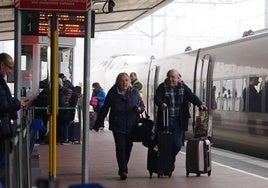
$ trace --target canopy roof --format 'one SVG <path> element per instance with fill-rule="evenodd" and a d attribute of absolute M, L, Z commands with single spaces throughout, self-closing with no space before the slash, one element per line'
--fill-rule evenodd
<path fill-rule="evenodd" d="M 109 3 L 104 3 L 109 0 L 92 0 L 92 10 L 96 10 L 95 23 L 95 32 L 108 31 L 112 31 L 121 29 L 125 28 L 129 26 L 135 22 L 149 15 L 171 2 L 173 0 L 112 0 L 115 5 L 110 13 L 107 8 Z M 14 0 L 0 0 L 0 41 L 10 40 L 14 40 L 14 13 L 15 11 Z"/>

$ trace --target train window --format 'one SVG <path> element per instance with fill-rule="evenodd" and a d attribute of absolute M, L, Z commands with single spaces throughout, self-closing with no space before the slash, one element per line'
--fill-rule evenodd
<path fill-rule="evenodd" d="M 243 109 L 243 103 L 242 94 L 245 82 L 243 79 L 237 79 L 235 80 L 234 91 L 234 101 L 235 99 L 234 104 L 235 102 L 234 109 L 236 111 L 242 111 Z"/>
<path fill-rule="evenodd" d="M 206 103 L 205 102 L 207 101 L 206 98 L 207 97 L 206 92 L 206 81 L 202 81 L 202 92 L 201 96 L 202 102 Z"/>
<path fill-rule="evenodd" d="M 245 86 L 243 90 L 243 111 L 248 112 L 261 112 L 262 108 L 261 107 L 262 103 L 261 98 L 261 88 L 262 78 L 260 78 L 256 76 L 250 76 L 245 82 Z"/>
<path fill-rule="evenodd" d="M 208 68 L 210 61 L 210 57 L 209 55 L 205 55 L 198 63 L 196 77 L 197 81 L 196 84 L 197 88 L 195 92 L 199 97 L 202 102 L 206 104 L 207 104 L 207 80 Z"/>
<path fill-rule="evenodd" d="M 233 109 L 232 101 L 233 97 L 233 87 L 232 80 L 223 80 L 222 92 L 223 102 L 223 110 L 232 111 Z"/>
<path fill-rule="evenodd" d="M 212 91 L 211 98 L 211 109 L 220 109 L 221 104 L 220 95 L 221 97 L 220 85 L 220 81 L 213 81 Z"/>
<path fill-rule="evenodd" d="M 264 109 L 265 113 L 268 113 L 268 76 L 267 78 L 266 76 L 265 81 L 262 87 L 262 93 L 264 97 L 263 98 L 265 102 L 262 102 L 262 104 L 266 104 L 265 105 Z"/>

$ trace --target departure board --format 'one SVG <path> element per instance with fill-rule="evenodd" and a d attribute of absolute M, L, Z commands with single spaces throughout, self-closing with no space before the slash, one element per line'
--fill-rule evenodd
<path fill-rule="evenodd" d="M 66 37 L 85 37 L 86 19 L 86 12 L 64 12 L 60 11 L 62 12 L 54 12 L 58 19 L 58 28 L 59 36 Z M 46 36 L 48 35 L 49 29 L 49 19 L 52 15 L 52 12 L 46 11 L 25 11 L 23 10 L 21 14 L 22 16 L 22 35 Z M 95 18 L 94 13 L 92 10 L 91 28 L 92 38 L 94 35 L 94 20 Z"/>

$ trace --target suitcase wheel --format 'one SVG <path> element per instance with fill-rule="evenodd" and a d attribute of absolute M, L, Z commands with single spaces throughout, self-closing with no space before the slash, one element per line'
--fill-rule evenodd
<path fill-rule="evenodd" d="M 186 176 L 188 177 L 189 176 L 189 172 L 186 172 Z"/>
<path fill-rule="evenodd" d="M 200 172 L 196 173 L 196 176 L 199 177 L 200 177 Z"/>
<path fill-rule="evenodd" d="M 208 171 L 208 176 L 212 175 L 211 174 L 211 171 Z"/>

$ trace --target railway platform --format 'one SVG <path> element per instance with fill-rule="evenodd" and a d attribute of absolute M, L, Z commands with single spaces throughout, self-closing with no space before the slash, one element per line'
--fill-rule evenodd
<path fill-rule="evenodd" d="M 233 153 L 218 149 L 212 147 L 212 168 L 211 177 L 203 173 L 199 178 L 195 174 L 191 174 L 187 178 L 185 167 L 185 147 L 177 157 L 176 168 L 171 177 L 164 177 L 158 178 L 155 173 L 150 180 L 149 173 L 146 168 L 147 156 L 147 149 L 140 143 L 134 143 L 131 157 L 128 165 L 129 171 L 127 180 L 122 181 L 117 174 L 117 164 L 115 156 L 115 149 L 113 137 L 111 132 L 107 130 L 96 132 L 91 130 L 89 134 L 90 143 L 89 141 L 89 183 L 100 183 L 104 188 L 116 188 L 120 187 L 135 188 L 147 188 L 151 187 L 158 188 L 162 187 L 169 188 L 194 188 L 198 187 L 215 188 L 235 187 L 238 188 L 268 188 L 268 165 L 267 161 Z M 57 174 L 56 179 L 58 183 L 58 188 L 67 188 L 71 185 L 81 183 L 81 155 L 82 145 L 78 144 L 72 144 L 68 145 L 57 145 Z M 49 155 L 48 149 L 48 145 L 38 145 L 34 147 L 39 155 L 39 164 L 41 171 L 41 179 L 48 179 L 48 173 L 49 163 L 48 159 Z"/>

